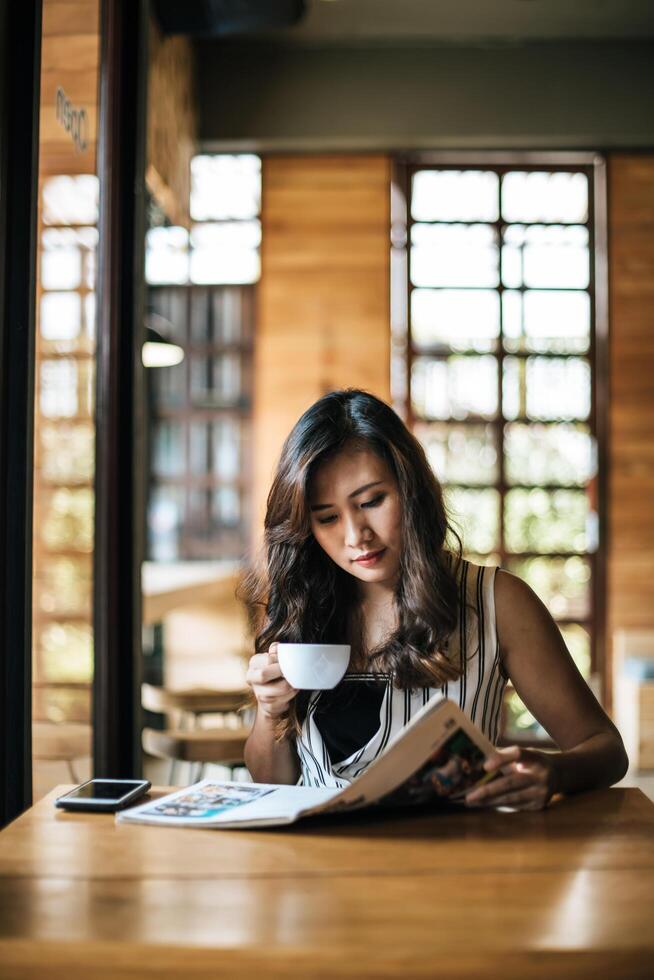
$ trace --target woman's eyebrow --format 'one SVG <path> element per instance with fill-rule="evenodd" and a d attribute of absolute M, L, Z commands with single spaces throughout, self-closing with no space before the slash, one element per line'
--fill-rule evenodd
<path fill-rule="evenodd" d="M 352 499 L 367 490 L 384 482 L 381 480 L 379 481 L 373 481 L 362 486 L 348 495 L 348 499 Z M 317 504 L 310 507 L 311 512 L 330 508 L 334 506 L 333 504 Z"/>

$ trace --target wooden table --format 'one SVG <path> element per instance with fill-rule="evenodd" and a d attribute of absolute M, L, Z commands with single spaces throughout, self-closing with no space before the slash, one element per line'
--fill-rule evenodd
<path fill-rule="evenodd" d="M 275 831 L 207 831 L 116 825 L 112 816 L 64 814 L 52 806 L 62 786 L 0 834 L 0 976 L 11 980 L 61 978 L 231 978 L 452 977 L 533 978 L 650 978 L 654 971 L 654 805 L 637 789 L 611 789 L 559 801 L 546 811 L 531 813 L 466 811 L 372 818 L 363 814 Z"/>

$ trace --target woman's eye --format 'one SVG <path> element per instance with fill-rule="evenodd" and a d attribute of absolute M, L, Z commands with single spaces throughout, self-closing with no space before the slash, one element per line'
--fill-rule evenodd
<path fill-rule="evenodd" d="M 385 493 L 380 493 L 369 501 L 362 503 L 361 507 L 374 507 L 379 505 L 383 501 L 385 497 Z"/>
<path fill-rule="evenodd" d="M 332 524 L 336 519 L 336 515 L 331 515 L 328 517 L 322 518 L 318 518 L 318 523 L 322 525 Z"/>

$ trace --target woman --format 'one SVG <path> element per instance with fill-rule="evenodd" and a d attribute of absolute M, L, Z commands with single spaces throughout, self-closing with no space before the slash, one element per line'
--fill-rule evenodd
<path fill-rule="evenodd" d="M 263 612 L 246 678 L 257 701 L 256 719 L 244 757 L 254 781 L 342 787 L 363 770 L 427 699 L 442 693 L 453 699 L 494 743 L 497 739 L 502 692 L 508 680 L 561 750 L 553 753 L 511 747 L 499 750 L 485 763 L 488 771 L 501 770 L 494 779 L 466 796 L 466 805 L 541 809 L 554 794 L 608 786 L 625 775 L 627 759 L 620 735 L 583 681 L 549 612 L 526 584 L 506 571 L 474 565 L 460 558 L 460 542 L 448 523 L 440 486 L 419 443 L 387 404 L 363 391 L 345 389 L 324 396 L 304 413 L 286 440 L 268 500 L 265 528 L 267 567 L 263 578 L 251 578 L 246 591 L 251 604 Z M 276 657 L 276 641 L 350 643 L 353 651 L 347 675 L 334 691 L 296 692 L 282 676 Z"/>

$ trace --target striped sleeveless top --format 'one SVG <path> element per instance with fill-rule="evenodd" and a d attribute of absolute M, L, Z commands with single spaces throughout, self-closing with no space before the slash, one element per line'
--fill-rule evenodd
<path fill-rule="evenodd" d="M 459 620 L 457 628 L 450 637 L 449 654 L 461 668 L 461 677 L 438 688 L 399 689 L 394 685 L 392 673 L 347 673 L 336 688 L 325 691 L 299 692 L 297 706 L 302 731 L 295 741 L 301 768 L 300 784 L 304 785 L 344 788 L 383 752 L 388 743 L 410 720 L 415 712 L 435 696 L 444 695 L 457 703 L 463 711 L 483 732 L 494 745 L 497 741 L 502 695 L 508 679 L 500 659 L 495 617 L 494 589 L 495 567 L 479 566 L 464 560 L 459 564 Z"/>

